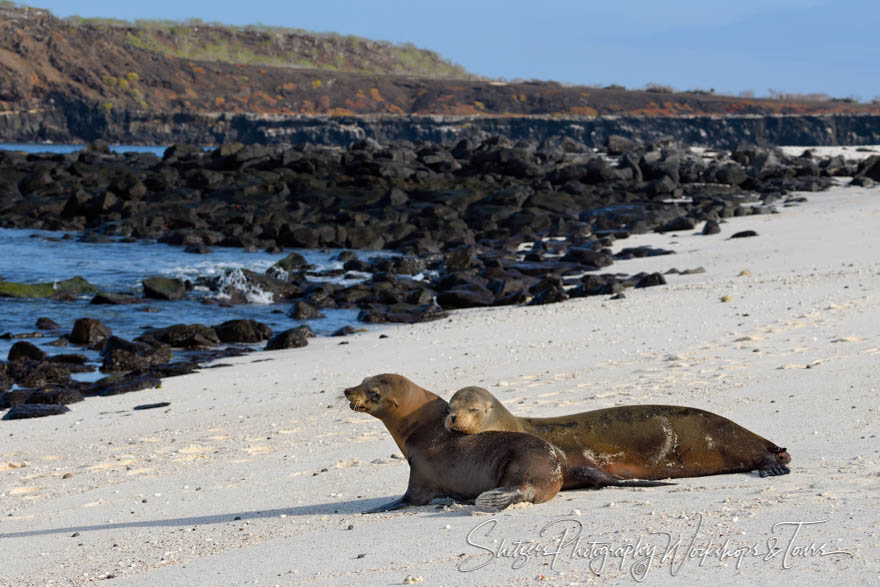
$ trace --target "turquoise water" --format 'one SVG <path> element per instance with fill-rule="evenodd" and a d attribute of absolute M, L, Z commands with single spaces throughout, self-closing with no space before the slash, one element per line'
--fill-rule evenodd
<path fill-rule="evenodd" d="M 245 268 L 261 273 L 289 253 L 246 252 L 242 249 L 219 247 L 209 254 L 190 254 L 177 247 L 151 242 L 121 243 L 86 243 L 64 238 L 64 233 L 14 229 L 0 229 L 0 278 L 10 281 L 29 283 L 51 282 L 80 276 L 106 291 L 142 297 L 141 280 L 151 276 L 176 277 L 194 282 L 200 277 L 222 277 L 225 283 L 234 283 L 239 275 L 238 270 Z M 42 299 L 0 298 L 0 333 L 18 334 L 36 332 L 35 324 L 38 317 L 50 317 L 62 327 L 59 331 L 44 333 L 44 338 L 25 338 L 51 354 L 83 352 L 79 347 L 53 347 L 43 344 L 71 331 L 75 321 L 82 317 L 98 318 L 111 328 L 114 334 L 130 340 L 149 328 L 158 328 L 181 323 L 215 325 L 231 319 L 244 318 L 254 319 L 267 324 L 276 332 L 303 324 L 286 316 L 290 303 L 271 303 L 267 294 L 258 290 L 247 292 L 250 303 L 229 307 L 204 303 L 215 295 L 206 288 L 195 288 L 185 301 L 146 300 L 142 303 L 127 305 L 90 305 L 91 294 L 71 302 Z M 328 334 L 345 325 L 366 326 L 356 322 L 357 310 L 331 310 L 324 310 L 326 318 L 306 321 L 319 335 Z M 317 269 L 341 269 L 342 263 L 333 259 L 339 251 L 297 250 Z M 15 340 L 0 339 L 0 359 L 4 359 Z M 376 256 L 376 252 L 361 252 L 360 257 Z"/>

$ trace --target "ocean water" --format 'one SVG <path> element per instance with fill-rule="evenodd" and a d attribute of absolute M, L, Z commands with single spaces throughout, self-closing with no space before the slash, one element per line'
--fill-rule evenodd
<path fill-rule="evenodd" d="M 197 278 L 222 276 L 225 283 L 235 284 L 242 268 L 261 273 L 289 253 L 246 252 L 242 249 L 218 247 L 208 254 L 185 253 L 181 248 L 154 242 L 134 242 L 83 243 L 58 232 L 17 229 L 0 229 L 0 278 L 9 281 L 32 283 L 54 282 L 80 276 L 108 292 L 143 296 L 141 281 L 150 276 L 177 277 L 195 282 Z M 112 329 L 114 334 L 130 340 L 149 328 L 159 328 L 181 323 L 215 325 L 231 319 L 252 319 L 265 323 L 276 333 L 306 323 L 319 335 L 327 335 L 345 325 L 374 329 L 381 327 L 356 322 L 357 310 L 323 310 L 325 318 L 300 322 L 287 316 L 291 303 L 273 303 L 267 293 L 257 290 L 247 292 L 249 303 L 225 307 L 215 303 L 204 303 L 217 296 L 206 288 L 197 288 L 189 292 L 188 299 L 175 301 L 146 300 L 142 303 L 122 305 L 90 305 L 91 295 L 84 295 L 72 302 L 43 299 L 0 298 L 0 333 L 17 335 L 38 332 L 35 326 L 38 317 L 49 317 L 60 325 L 59 331 L 41 332 L 42 338 L 0 339 L 0 359 L 5 359 L 11 346 L 18 340 L 28 340 L 51 354 L 82 353 L 99 363 L 97 354 L 77 346 L 55 347 L 45 345 L 63 334 L 69 334 L 77 318 L 87 317 L 99 319 Z M 298 250 L 316 270 L 342 269 L 342 263 L 335 259 L 339 251 Z M 369 276 L 360 273 L 356 279 L 313 277 L 317 281 L 356 282 Z M 383 252 L 356 252 L 362 258 L 392 254 Z"/>
<path fill-rule="evenodd" d="M 30 153 L 39 153 L 43 152 L 54 153 L 68 153 L 81 150 L 85 145 L 81 144 L 28 143 L 0 143 L 0 150 L 23 151 Z M 132 152 L 141 152 L 154 153 L 161 158 L 167 146 L 112 145 L 109 145 L 111 151 L 119 153 Z"/>
<path fill-rule="evenodd" d="M 101 243 L 78 242 L 78 236 L 49 231 L 0 229 L 0 279 L 25 283 L 55 282 L 79 276 L 105 291 L 143 297 L 142 280 L 152 276 L 176 277 L 194 282 L 201 277 L 221 277 L 224 284 L 235 285 L 241 278 L 241 268 L 262 272 L 295 249 L 276 254 L 220 247 L 207 254 L 186 254 L 182 248 L 147 241 L 132 243 L 113 242 Z M 205 288 L 196 287 L 184 301 L 146 300 L 142 303 L 121 305 L 90 305 L 91 294 L 70 302 L 42 299 L 0 298 L 0 335 L 9 334 L 14 338 L 0 338 L 0 360 L 5 360 L 12 345 L 18 340 L 27 340 L 51 354 L 79 353 L 87 355 L 92 362 L 100 364 L 99 354 L 77 346 L 56 347 L 45 344 L 71 332 L 75 320 L 84 317 L 100 319 L 116 335 L 130 340 L 149 329 L 181 324 L 216 325 L 231 319 L 253 319 L 267 324 L 275 333 L 307 323 L 318 335 L 328 335 L 346 325 L 374 330 L 383 327 L 356 322 L 358 310 L 323 310 L 324 318 L 299 322 L 287 316 L 291 303 L 273 303 L 268 293 L 257 290 L 247 291 L 248 304 L 229 306 L 218 305 L 216 296 Z M 14 150 L 32 153 L 67 153 L 82 150 L 83 144 L 0 143 L 0 150 Z M 317 272 L 342 268 L 342 263 L 334 259 L 340 250 L 320 251 L 298 250 Z M 162 157 L 166 146 L 109 145 L 114 152 L 150 152 Z M 35 324 L 39 317 L 48 317 L 61 325 L 57 331 L 37 331 Z M 314 277 L 315 281 L 354 283 L 370 276 L 363 274 L 354 279 Z M 362 259 L 394 253 L 354 251 Z M 79 380 L 95 379 L 100 375 L 74 375 Z"/>

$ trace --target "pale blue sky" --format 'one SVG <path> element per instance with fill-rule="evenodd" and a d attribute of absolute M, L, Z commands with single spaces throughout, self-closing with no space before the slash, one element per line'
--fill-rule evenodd
<path fill-rule="evenodd" d="M 361 36 L 396 42 L 409 42 L 433 50 L 473 72 L 491 77 L 548 79 L 581 84 L 621 84 L 634 89 L 654 82 L 685 90 L 698 88 L 730 93 L 751 90 L 757 95 L 767 95 L 769 88 L 782 92 L 826 93 L 836 97 L 852 96 L 865 100 L 880 96 L 880 32 L 880 0 L 739 0 L 735 2 L 712 0 L 447 0 L 374 0 L 370 1 L 336 0 L 283 1 L 151 0 L 143 2 L 120 2 L 116 0 L 30 0 L 18 3 L 46 8 L 59 16 L 97 16 L 127 19 L 184 19 L 192 17 L 238 25 L 258 23 Z"/>

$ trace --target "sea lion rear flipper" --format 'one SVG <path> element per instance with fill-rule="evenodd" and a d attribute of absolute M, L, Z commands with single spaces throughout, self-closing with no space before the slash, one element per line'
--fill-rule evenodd
<path fill-rule="evenodd" d="M 567 485 L 573 482 L 577 484 L 576 488 L 590 488 L 597 489 L 608 486 L 623 487 L 651 487 L 669 485 L 676 485 L 672 483 L 657 481 L 633 480 L 625 480 L 594 467 L 583 466 L 568 468 L 565 471 L 565 477 Z"/>
<path fill-rule="evenodd" d="M 620 480 L 609 484 L 610 486 L 619 487 L 645 487 L 668 486 L 676 485 L 676 483 L 646 480 Z"/>
<path fill-rule="evenodd" d="M 758 470 L 760 477 L 776 476 L 790 474 L 790 469 L 784 464 L 777 464 L 773 465 L 769 465 Z"/>

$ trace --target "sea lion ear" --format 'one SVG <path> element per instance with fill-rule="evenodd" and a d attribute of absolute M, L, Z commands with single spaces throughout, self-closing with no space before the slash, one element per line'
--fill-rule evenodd
<path fill-rule="evenodd" d="M 393 399 L 392 398 L 392 402 L 396 408 L 399 408 L 399 405 L 397 401 Z"/>

